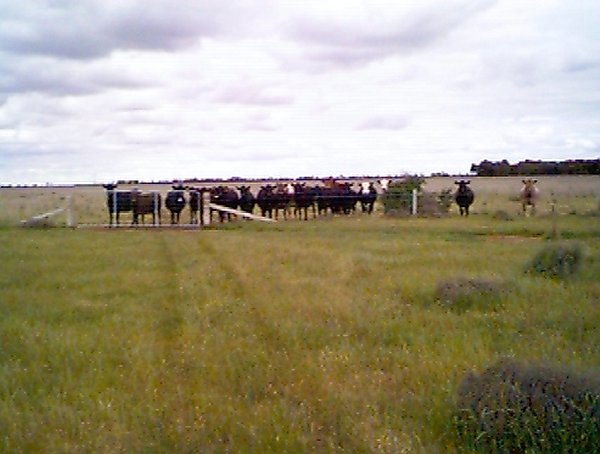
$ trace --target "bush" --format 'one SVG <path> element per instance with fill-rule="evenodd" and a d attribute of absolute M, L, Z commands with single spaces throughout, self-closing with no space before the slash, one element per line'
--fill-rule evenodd
<path fill-rule="evenodd" d="M 402 181 L 391 183 L 383 197 L 384 213 L 389 216 L 408 216 L 412 214 L 412 193 L 415 188 L 418 193 L 418 202 L 417 213 L 421 216 L 443 216 L 448 214 L 453 199 L 453 195 L 450 189 L 446 189 L 438 194 L 430 192 L 425 192 L 421 189 L 425 183 L 425 178 L 418 176 L 405 176 Z"/>
<path fill-rule="evenodd" d="M 460 384 L 457 395 L 457 410 L 454 422 L 457 435 L 469 448 L 485 452 L 561 452 L 584 453 L 598 452 L 600 444 L 600 381 L 598 371 L 578 374 L 571 370 L 543 365 L 528 365 L 508 359 L 502 359 L 479 375 L 468 373 Z"/>
<path fill-rule="evenodd" d="M 444 306 L 455 310 L 462 311 L 473 308 L 477 308 L 481 309 L 496 305 L 499 295 L 504 291 L 505 285 L 499 282 L 493 280 L 478 278 L 457 278 L 452 280 L 438 282 L 436 286 L 435 296 L 437 301 Z"/>
<path fill-rule="evenodd" d="M 410 215 L 412 210 L 412 191 L 415 189 L 420 192 L 425 181 L 424 177 L 414 176 L 405 176 L 402 181 L 393 182 L 389 186 L 383 197 L 384 213 L 388 215 Z"/>
<path fill-rule="evenodd" d="M 582 247 L 577 243 L 554 243 L 546 246 L 538 252 L 525 268 L 525 272 L 529 274 L 537 274 L 545 277 L 561 279 L 566 279 L 572 276 L 579 271 L 583 258 Z"/>

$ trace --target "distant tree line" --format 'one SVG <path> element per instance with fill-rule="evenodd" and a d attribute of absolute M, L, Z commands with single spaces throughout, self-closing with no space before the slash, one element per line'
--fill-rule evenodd
<path fill-rule="evenodd" d="M 471 172 L 479 176 L 498 176 L 521 175 L 600 175 L 600 159 L 590 160 L 580 160 L 552 161 L 530 160 L 521 161 L 516 164 L 511 164 L 506 160 L 498 161 L 494 162 L 485 160 L 477 164 L 472 164 L 471 168 Z"/>

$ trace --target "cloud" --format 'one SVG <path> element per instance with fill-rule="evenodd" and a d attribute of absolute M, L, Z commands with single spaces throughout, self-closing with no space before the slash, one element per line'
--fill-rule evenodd
<path fill-rule="evenodd" d="M 473 16 L 491 7 L 496 1 L 455 0 L 447 2 L 427 2 L 416 8 L 403 8 L 399 2 L 384 2 L 383 6 L 378 2 L 363 4 L 359 14 L 340 15 L 326 14 L 304 15 L 293 20 L 288 35 L 291 39 L 313 46 L 303 53 L 306 59 L 318 64 L 328 63 L 342 67 L 365 63 L 396 54 L 405 54 L 436 43 Z"/>
<path fill-rule="evenodd" d="M 36 57 L 24 60 L 7 62 L 0 64 L 4 76 L 0 78 L 0 93 L 10 94 L 29 93 L 44 93 L 55 96 L 85 95 L 97 93 L 111 88 L 132 89 L 148 86 L 147 82 L 137 79 L 123 70 L 103 65 L 84 64 L 79 62 L 62 62 L 58 63 L 47 58 Z"/>
<path fill-rule="evenodd" d="M 32 1 L 26 0 L 3 6 L 3 17 L 0 21 L 0 49 L 8 53 L 42 55 L 71 59 L 92 59 L 106 56 L 116 50 L 173 50 L 191 46 L 203 37 L 219 35 L 237 29 L 230 22 L 244 17 L 244 4 L 234 2 L 181 0 L 174 4 L 158 0 L 133 1 L 101 0 L 78 2 Z"/>
<path fill-rule="evenodd" d="M 401 130 L 407 128 L 410 122 L 408 118 L 404 116 L 401 115 L 397 116 L 374 116 L 369 118 L 363 122 L 358 125 L 356 129 L 361 130 Z"/>
<path fill-rule="evenodd" d="M 276 131 L 278 128 L 274 126 L 269 115 L 262 113 L 255 113 L 257 114 L 250 115 L 243 124 L 242 128 L 249 131 Z"/>
<path fill-rule="evenodd" d="M 238 85 L 232 85 L 220 90 L 214 97 L 214 101 L 227 104 L 233 104 L 275 106 L 288 105 L 293 103 L 294 98 L 290 95 L 280 89 L 268 87 L 259 87 L 254 84 L 240 84 Z"/>

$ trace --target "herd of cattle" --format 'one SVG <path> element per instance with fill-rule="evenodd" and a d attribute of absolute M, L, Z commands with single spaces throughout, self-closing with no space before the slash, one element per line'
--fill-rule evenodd
<path fill-rule="evenodd" d="M 359 190 L 355 190 L 352 183 L 344 182 L 326 181 L 324 185 L 310 186 L 302 182 L 261 186 L 257 194 L 253 194 L 250 186 L 240 186 L 235 189 L 224 185 L 208 188 L 187 187 L 180 184 L 173 185 L 165 199 L 165 205 L 171 216 L 171 225 L 179 224 L 183 210 L 189 206 L 190 224 L 200 224 L 204 201 L 209 199 L 211 204 L 249 213 L 253 213 L 257 205 L 262 216 L 277 219 L 281 216 L 285 219 L 292 216 L 307 220 L 310 212 L 313 218 L 330 214 L 350 214 L 360 208 L 363 213 L 372 214 L 379 194 L 387 191 L 389 180 L 378 180 L 380 193 L 373 182 L 361 183 Z M 119 224 L 119 214 L 123 212 L 131 212 L 133 218 L 132 225 L 138 225 L 141 218 L 143 224 L 145 215 L 151 215 L 153 224 L 161 224 L 162 195 L 157 191 L 143 192 L 135 188 L 131 190 L 117 190 L 117 184 L 105 184 L 109 217 L 109 225 Z M 470 180 L 455 181 L 458 186 L 454 199 L 460 210 L 460 214 L 468 217 L 470 205 L 474 202 L 474 192 L 468 187 Z M 524 180 L 521 195 L 524 213 L 529 205 L 535 211 L 535 203 L 538 196 L 537 180 Z M 231 218 L 231 214 L 218 210 L 220 222 Z"/>

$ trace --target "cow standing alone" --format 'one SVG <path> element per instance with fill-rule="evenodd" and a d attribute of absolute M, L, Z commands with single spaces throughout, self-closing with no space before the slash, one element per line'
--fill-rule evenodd
<path fill-rule="evenodd" d="M 474 199 L 474 193 L 468 186 L 471 182 L 468 180 L 454 181 L 459 186 L 455 194 L 455 200 L 459 208 L 461 217 L 462 215 L 469 216 L 469 206 L 473 203 Z"/>
<path fill-rule="evenodd" d="M 539 190 L 535 185 L 538 180 L 529 178 L 522 180 L 524 186 L 522 188 L 520 192 L 520 198 L 521 198 L 523 214 L 527 214 L 527 207 L 531 205 L 531 214 L 535 214 L 536 207 L 536 203 L 539 196 Z"/>

